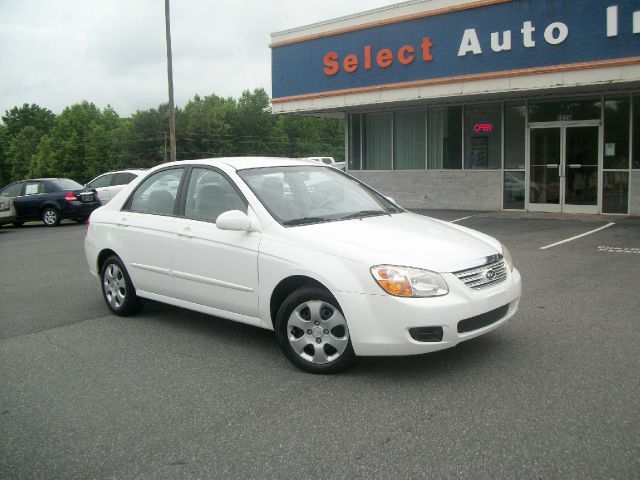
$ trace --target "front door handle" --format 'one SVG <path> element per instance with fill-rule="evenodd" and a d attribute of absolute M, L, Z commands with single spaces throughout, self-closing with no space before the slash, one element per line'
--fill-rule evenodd
<path fill-rule="evenodd" d="M 569 168 L 582 168 L 582 164 L 569 164 Z"/>
<path fill-rule="evenodd" d="M 546 167 L 549 168 L 558 168 L 559 166 L 559 164 L 547 164 Z"/>
<path fill-rule="evenodd" d="M 118 223 L 117 225 L 121 227 L 127 227 L 128 225 L 127 221 L 127 217 L 122 217 Z"/>

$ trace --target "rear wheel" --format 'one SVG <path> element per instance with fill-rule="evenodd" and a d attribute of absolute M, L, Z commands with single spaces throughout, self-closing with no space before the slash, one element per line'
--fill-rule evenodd
<path fill-rule="evenodd" d="M 127 271 L 121 260 L 116 256 L 111 256 L 104 262 L 101 272 L 101 281 L 103 296 L 107 305 L 112 312 L 120 316 L 127 316 L 135 314 L 139 311 L 141 304 Z"/>
<path fill-rule="evenodd" d="M 286 298 L 279 310 L 276 321 L 276 332 L 280 346 L 287 358 L 295 365 L 302 370 L 313 373 L 335 373 L 349 366 L 355 360 L 355 354 L 352 347 L 346 320 L 335 298 L 325 289 L 314 287 L 304 287 L 295 291 Z"/>
<path fill-rule="evenodd" d="M 81 218 L 78 218 L 74 219 L 74 221 L 80 224 L 82 224 L 86 223 L 88 219 L 85 217 Z"/>
<path fill-rule="evenodd" d="M 57 226 L 60 222 L 60 217 L 59 213 L 54 207 L 48 207 L 44 209 L 42 215 L 42 219 L 45 225 L 50 227 Z"/>

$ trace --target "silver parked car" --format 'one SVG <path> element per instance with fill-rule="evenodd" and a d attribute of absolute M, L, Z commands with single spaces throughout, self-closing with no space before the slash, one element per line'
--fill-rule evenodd
<path fill-rule="evenodd" d="M 12 199 L 9 197 L 4 196 L 0 196 L 0 226 L 6 224 L 15 222 L 16 218 L 16 211 Z"/>

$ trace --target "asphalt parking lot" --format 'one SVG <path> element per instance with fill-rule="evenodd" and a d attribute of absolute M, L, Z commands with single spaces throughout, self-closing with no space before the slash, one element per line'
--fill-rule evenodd
<path fill-rule="evenodd" d="M 99 285 L 88 273 L 83 252 L 84 226 L 66 222 L 54 229 L 31 223 L 23 228 L 0 227 L 0 479 L 145 478 L 326 478 L 621 479 L 638 478 L 640 467 L 640 333 L 640 218 L 574 219 L 515 218 L 470 212 L 436 211 L 434 216 L 491 234 L 509 246 L 524 281 L 520 311 L 511 322 L 489 334 L 441 352 L 416 357 L 359 359 L 355 367 L 337 376 L 314 376 L 297 371 L 282 355 L 271 332 L 150 302 L 139 316 L 125 319 L 111 315 L 102 300 Z M 593 233 L 543 249 L 550 245 L 598 229 Z"/>

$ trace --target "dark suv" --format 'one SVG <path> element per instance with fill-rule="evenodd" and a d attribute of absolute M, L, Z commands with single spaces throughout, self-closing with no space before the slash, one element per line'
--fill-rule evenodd
<path fill-rule="evenodd" d="M 28 221 L 40 219 L 48 226 L 57 226 L 62 219 L 71 219 L 81 223 L 85 222 L 93 210 L 101 205 L 96 193 L 95 189 L 85 188 L 75 181 L 65 178 L 40 178 L 42 179 L 23 180 L 12 183 L 0 190 L 0 196 L 12 197 L 17 215 L 13 225 L 19 226 Z"/>

